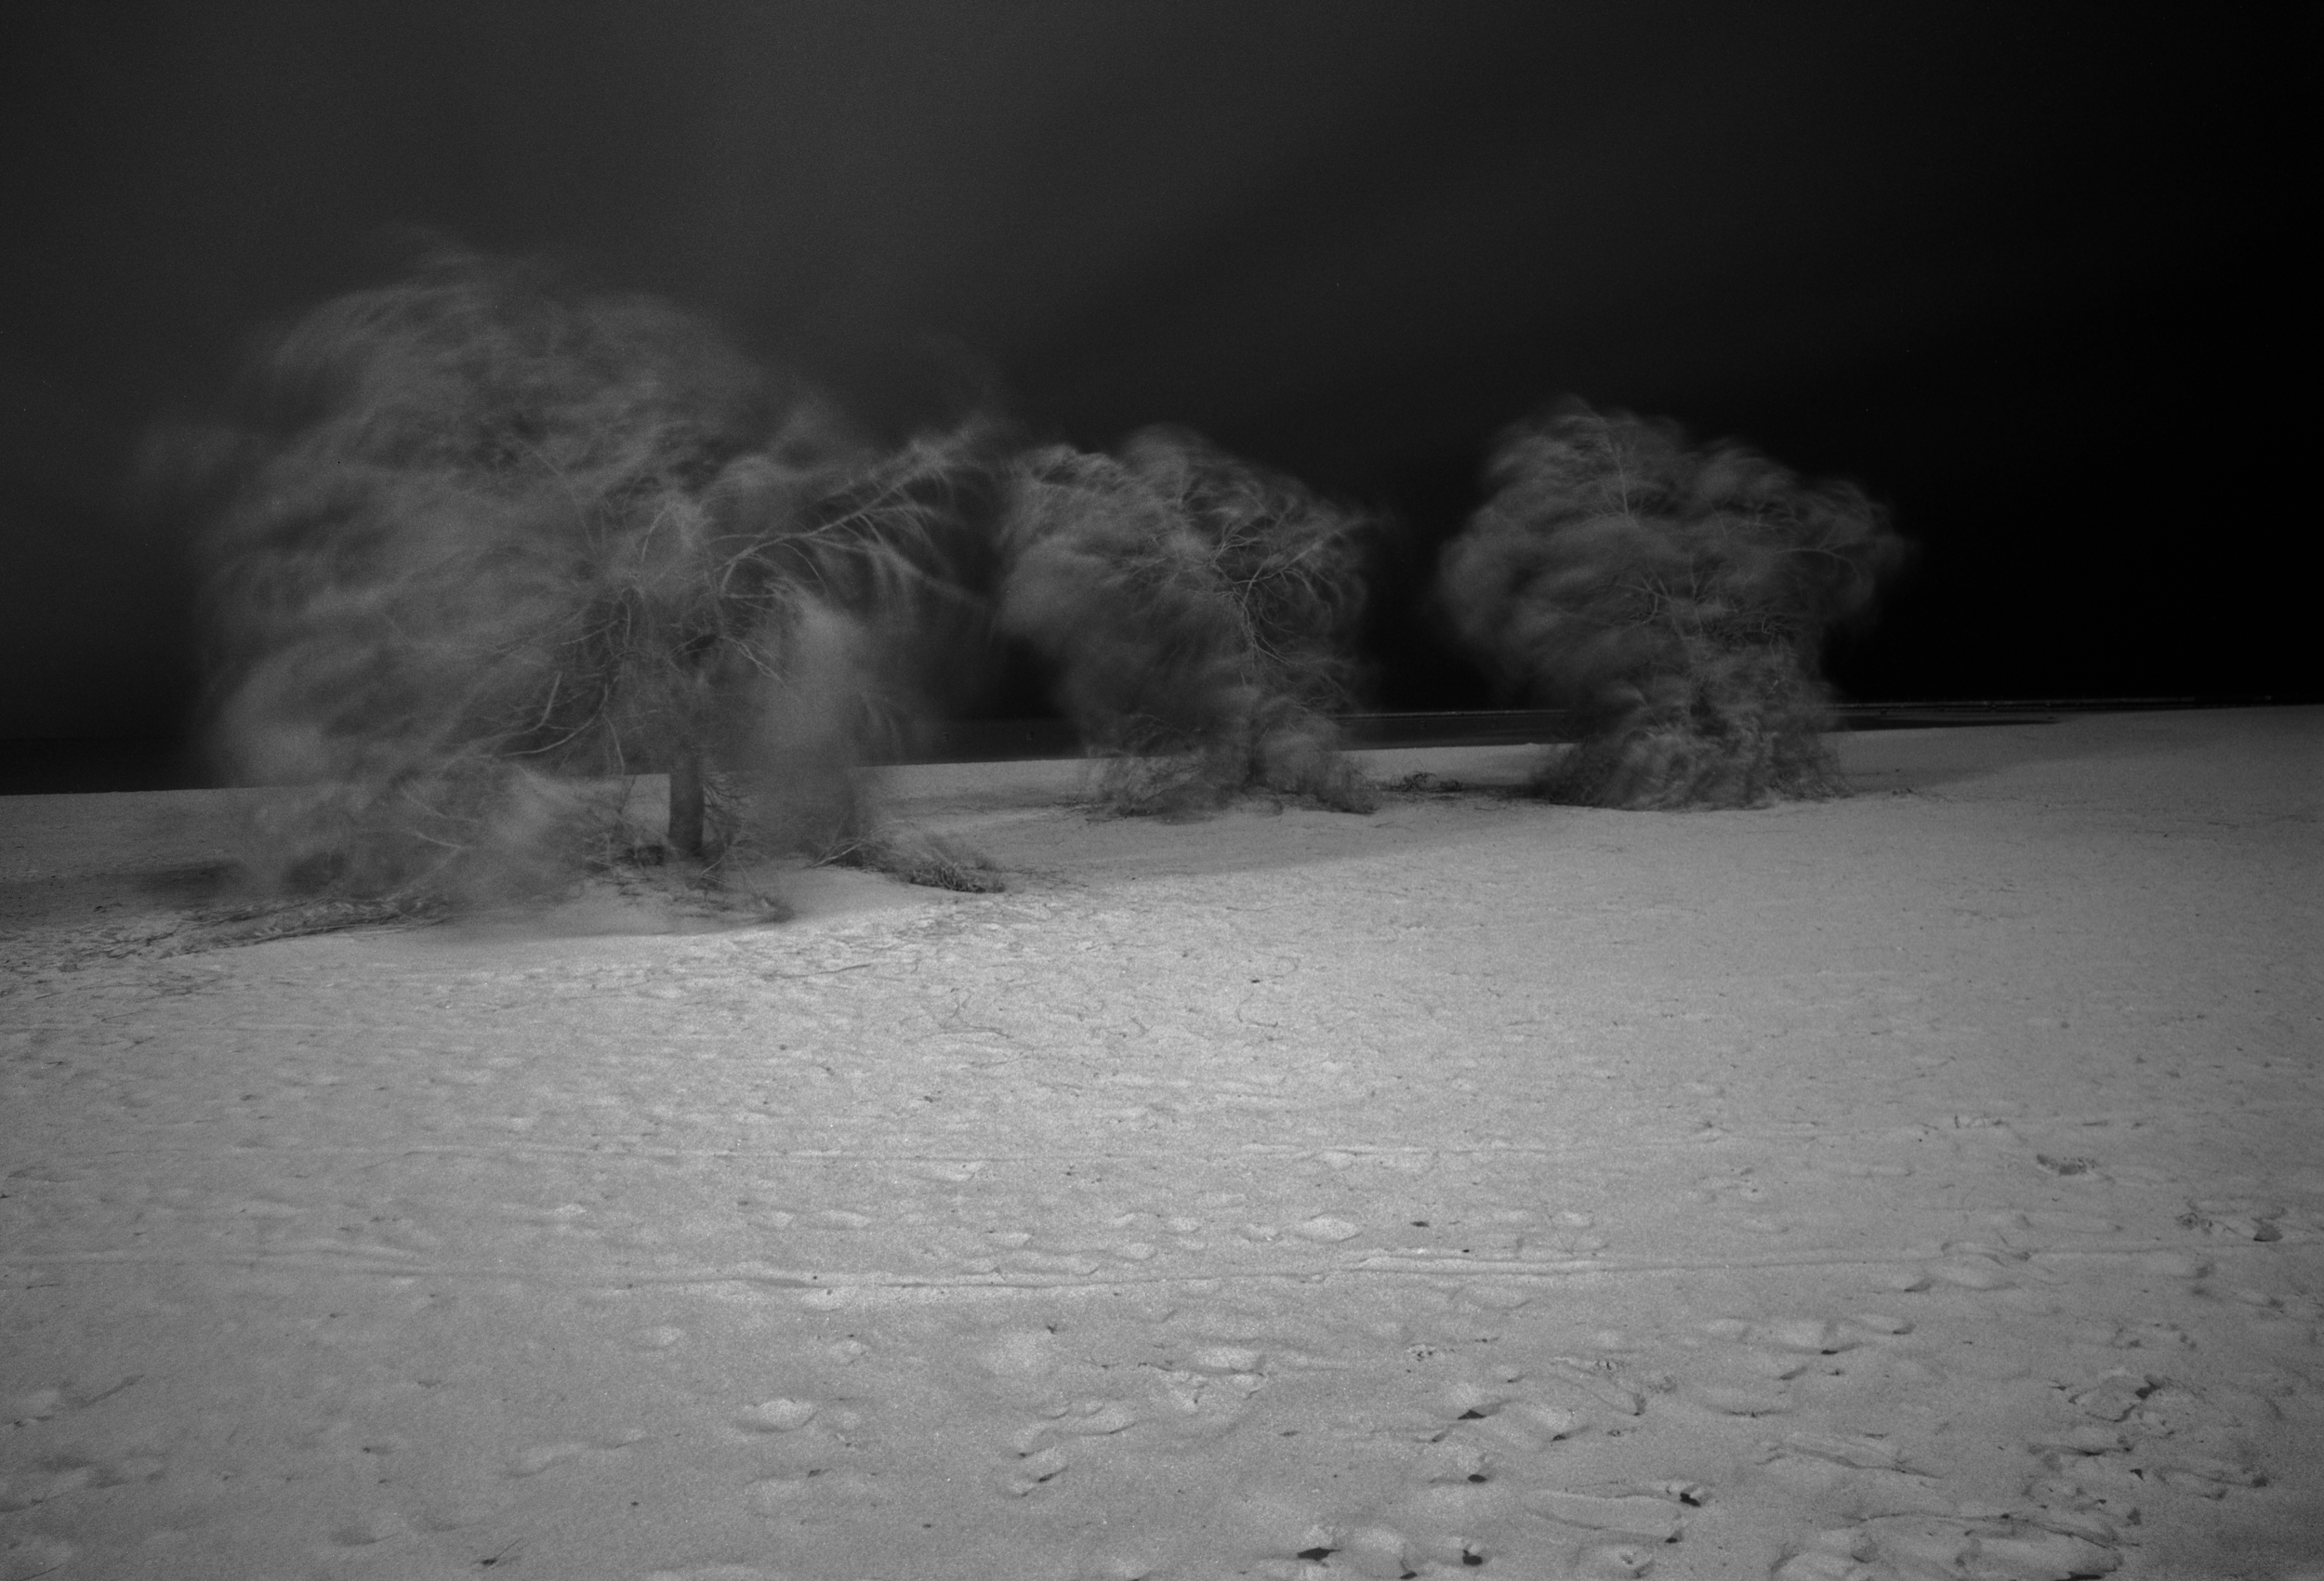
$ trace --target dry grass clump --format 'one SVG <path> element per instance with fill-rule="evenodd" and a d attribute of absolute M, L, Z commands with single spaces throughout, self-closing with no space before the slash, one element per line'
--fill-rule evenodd
<path fill-rule="evenodd" d="M 957 494 L 978 468 L 970 440 L 927 441 L 884 455 L 845 441 L 807 401 L 778 396 L 703 323 L 652 297 L 574 291 L 539 269 L 446 254 L 403 283 L 331 301 L 280 336 L 253 368 L 238 422 L 165 439 L 153 465 L 206 516 L 216 748 L 238 781 L 307 788 L 279 807 L 254 849 L 260 879 L 280 891 L 395 897 L 418 907 L 536 891 L 652 843 L 710 861 L 755 847 L 791 846 L 857 818 L 852 767 L 894 701 L 896 636 L 929 606 L 957 599 L 944 544 Z M 640 830 L 624 823 L 625 775 L 670 775 L 667 828 Z"/>
<path fill-rule="evenodd" d="M 1548 765 L 1538 789 L 1556 801 L 1612 807 L 1750 806 L 1776 797 L 1829 796 L 1843 788 L 1820 732 L 1828 723 L 1827 694 L 1818 676 L 1819 647 L 1829 628 L 1868 609 L 1879 580 L 1904 552 L 1882 510 L 1852 484 L 1809 481 L 1734 443 L 1694 451 L 1677 426 L 1574 403 L 1505 436 L 1487 471 L 1497 492 L 1445 553 L 1442 596 L 1464 639 L 1517 686 L 1577 714 L 1581 740 Z"/>
<path fill-rule="evenodd" d="M 845 837 L 820 855 L 821 864 L 883 874 L 914 885 L 965 893 L 994 893 L 1005 890 L 1008 883 L 988 859 L 953 841 L 921 832 L 878 829 Z"/>
<path fill-rule="evenodd" d="M 1352 673 L 1342 644 L 1362 600 L 1356 556 L 1361 520 L 1314 498 L 1295 482 L 1246 465 L 1186 432 L 1158 428 L 1139 433 L 1114 456 L 1054 447 L 1023 456 L 1014 469 L 1003 528 L 999 626 L 1029 643 L 1055 666 L 1057 702 L 1091 746 L 1108 758 L 1107 799 L 1126 812 L 1196 813 L 1254 788 L 1297 796 L 1345 810 L 1369 810 L 1371 794 L 1340 754 L 1329 711 L 1346 703 Z"/>

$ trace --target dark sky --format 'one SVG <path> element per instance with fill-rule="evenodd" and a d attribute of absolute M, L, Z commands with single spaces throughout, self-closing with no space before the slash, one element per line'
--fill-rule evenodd
<path fill-rule="evenodd" d="M 144 424 L 209 397 L 254 328 L 392 271 L 418 226 L 495 251 L 548 251 L 715 315 L 755 354 L 799 369 L 896 433 L 985 389 L 1037 431 L 1096 446 L 1163 419 L 1400 516 L 1409 532 L 1384 570 L 1372 637 L 1389 706 L 1486 701 L 1415 604 L 1435 546 L 1475 503 L 1477 462 L 1497 428 L 1564 392 L 1667 415 L 1868 486 L 1923 550 L 1880 630 L 1834 652 L 1838 679 L 1861 696 L 2285 692 L 2312 684 L 2284 557 L 2312 517 L 2290 483 L 2310 444 L 2314 343 L 2293 289 L 2295 216 L 2313 209 L 2314 7 L 2133 7 L 1169 0 L 310 4 L 13 7 L 0 150 L 0 632 L 8 679 L 0 738 L 165 731 L 193 691 L 187 571 L 176 534 L 124 507 L 124 466 Z"/>

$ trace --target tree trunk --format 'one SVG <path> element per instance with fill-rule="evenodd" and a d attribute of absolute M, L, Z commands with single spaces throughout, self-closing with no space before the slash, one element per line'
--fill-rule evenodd
<path fill-rule="evenodd" d="M 692 861 L 700 861 L 704 855 L 705 797 L 701 758 L 697 751 L 686 748 L 673 759 L 669 774 L 668 847 L 679 855 Z"/>

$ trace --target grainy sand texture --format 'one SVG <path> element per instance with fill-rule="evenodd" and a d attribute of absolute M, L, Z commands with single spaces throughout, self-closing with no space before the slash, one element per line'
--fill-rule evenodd
<path fill-rule="evenodd" d="M 244 798 L 221 792 L 7 799 L 0 817 L 0 1580 L 1213 1581 L 1225 1577 L 1906 1581 L 2324 1577 L 2324 1005 L 2323 710 L 2138 715 L 1843 738 L 1854 797 L 1743 812 L 1655 814 L 1555 808 L 1499 795 L 1531 762 L 1523 749 L 1364 754 L 1387 794 L 1373 816 L 1254 806 L 1183 825 L 1091 817 L 1076 763 L 895 771 L 887 790 L 897 820 L 981 851 L 1009 888 L 962 895 L 827 869 L 791 876 L 788 922 L 736 928 L 632 893 L 539 916 L 233 943 L 198 912 Z"/>

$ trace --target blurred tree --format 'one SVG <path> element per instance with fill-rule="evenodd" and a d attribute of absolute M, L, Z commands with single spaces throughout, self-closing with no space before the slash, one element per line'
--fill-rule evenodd
<path fill-rule="evenodd" d="M 1129 810 L 1189 810 L 1254 787 L 1308 796 L 1345 809 L 1370 805 L 1361 781 L 1340 756 L 1331 711 L 1346 705 L 1353 675 L 1345 646 L 1363 598 L 1356 550 L 1364 521 L 1179 429 L 1153 428 L 1134 436 L 1116 457 L 1056 447 L 1023 455 L 1014 468 L 1002 536 L 1004 566 L 997 617 L 1003 630 L 1030 643 L 1056 667 L 1056 699 L 1088 743 L 1113 758 L 1110 795 Z"/>
<path fill-rule="evenodd" d="M 1811 481 L 1736 444 L 1693 451 L 1678 426 L 1572 403 L 1506 434 L 1487 469 L 1496 493 L 1445 553 L 1440 596 L 1463 638 L 1514 688 L 1575 712 L 1581 740 L 1547 767 L 1539 789 L 1553 799 L 1604 806 L 1753 805 L 1773 797 L 1832 795 L 1841 784 L 1819 732 L 1829 722 L 1817 659 L 1825 632 L 1868 611 L 1878 584 L 1905 553 L 1882 511 L 1852 484 Z"/>
<path fill-rule="evenodd" d="M 216 747 L 239 780 L 318 787 L 272 841 L 282 878 L 372 893 L 508 882 L 570 867 L 573 843 L 614 838 L 603 804 L 578 788 L 590 776 L 668 773 L 667 845 L 688 858 L 716 857 L 745 826 L 852 818 L 847 770 L 872 731 L 913 611 L 961 597 L 942 543 L 983 464 L 964 434 L 882 454 L 850 441 L 812 401 L 780 394 L 702 323 L 648 296 L 574 292 L 540 268 L 445 253 L 403 283 L 329 302 L 281 336 L 250 372 L 239 423 L 165 434 L 153 447 L 154 472 L 195 494 L 207 520 Z"/>

